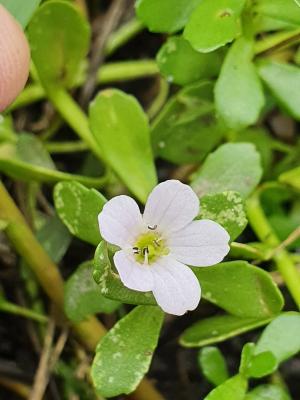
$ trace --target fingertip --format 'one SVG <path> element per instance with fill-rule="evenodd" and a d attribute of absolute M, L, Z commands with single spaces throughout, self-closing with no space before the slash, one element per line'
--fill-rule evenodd
<path fill-rule="evenodd" d="M 28 78 L 30 61 L 30 51 L 28 43 L 24 33 L 20 25 L 1 4 L 0 6 L 0 112 L 4 110 L 18 95 L 24 87 Z"/>

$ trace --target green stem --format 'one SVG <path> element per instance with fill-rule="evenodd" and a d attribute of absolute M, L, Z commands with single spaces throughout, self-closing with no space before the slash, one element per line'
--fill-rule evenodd
<path fill-rule="evenodd" d="M 12 314 L 17 315 L 40 322 L 44 323 L 48 321 L 48 317 L 44 315 L 36 312 L 24 307 L 19 306 L 13 303 L 9 302 L 5 300 L 1 300 L 0 303 L 0 311 L 5 312 Z"/>
<path fill-rule="evenodd" d="M 57 87 L 52 87 L 46 89 L 48 96 L 53 104 L 57 110 L 68 124 L 89 147 L 94 154 L 101 160 L 102 156 L 98 145 L 94 137 L 91 132 L 89 127 L 89 123 L 88 119 L 86 115 L 74 100 L 65 89 Z"/>
<path fill-rule="evenodd" d="M 38 101 L 44 98 L 45 96 L 45 92 L 42 86 L 41 87 L 38 83 L 34 83 L 26 86 L 26 87 L 17 98 L 14 102 L 9 108 L 9 111 L 11 111 L 28 105 Z"/>
<path fill-rule="evenodd" d="M 108 63 L 103 65 L 100 69 L 98 75 L 98 84 L 107 84 L 115 82 L 131 80 L 148 77 L 158 74 L 159 70 L 155 61 L 153 60 L 138 60 L 136 61 L 125 61 Z M 18 97 L 9 109 L 11 111 L 44 99 L 46 95 L 44 88 L 39 83 L 34 83 L 27 86 Z M 87 77 L 83 74 L 77 81 L 74 86 L 75 88 L 81 86 Z"/>
<path fill-rule="evenodd" d="M 118 30 L 111 34 L 107 42 L 105 49 L 105 55 L 108 56 L 112 55 L 117 49 L 121 47 L 128 42 L 135 36 L 143 30 L 144 28 L 143 24 L 134 17 L 132 20 L 121 26 Z"/>
<path fill-rule="evenodd" d="M 58 142 L 50 141 L 52 142 L 47 142 L 44 144 L 49 153 L 69 153 L 76 152 L 85 151 L 89 148 L 88 147 L 86 143 L 81 141 L 76 141 Z"/>
<path fill-rule="evenodd" d="M 159 73 L 159 68 L 154 60 L 140 60 L 136 61 L 126 61 L 110 63 L 105 64 L 99 69 L 98 76 L 98 84 L 107 84 L 113 82 L 132 80 L 141 78 L 150 77 Z"/>
<path fill-rule="evenodd" d="M 6 221 L 8 225 L 5 232 L 17 251 L 28 263 L 42 286 L 46 292 L 59 307 L 63 307 L 63 281 L 61 277 L 57 266 L 52 261 L 37 241 L 22 215 L 12 200 L 1 181 L 0 184 L 0 218 Z"/>
<path fill-rule="evenodd" d="M 261 205 L 260 200 L 261 189 L 259 189 L 248 199 L 246 205 L 249 223 L 259 239 L 272 248 L 276 248 L 280 245 L 280 241 L 274 232 L 267 218 L 266 217 Z M 282 276 L 282 277 L 296 304 L 300 309 L 300 275 L 292 258 L 286 250 L 282 249 L 272 255 L 278 270 Z"/>
<path fill-rule="evenodd" d="M 266 38 L 256 42 L 254 51 L 256 55 L 260 55 L 260 54 L 276 50 L 280 48 L 292 45 L 296 43 L 300 40 L 300 29 L 289 31 L 285 31 L 266 36 Z"/>
<path fill-rule="evenodd" d="M 265 261 L 268 257 L 268 253 L 272 252 L 271 251 L 270 249 L 263 250 L 255 247 L 248 244 L 235 242 L 231 243 L 230 255 L 232 258 L 252 260 L 260 260 Z"/>
<path fill-rule="evenodd" d="M 155 98 L 147 111 L 147 113 L 150 119 L 153 119 L 159 112 L 162 108 L 166 101 L 168 97 L 169 91 L 169 85 L 167 81 L 163 78 L 160 78 L 159 83 L 159 90 L 157 95 Z"/>

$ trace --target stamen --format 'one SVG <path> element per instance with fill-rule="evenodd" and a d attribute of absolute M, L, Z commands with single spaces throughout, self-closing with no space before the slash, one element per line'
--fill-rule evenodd
<path fill-rule="evenodd" d="M 153 241 L 153 242 L 156 247 L 160 247 L 159 241 L 162 239 L 156 239 L 154 240 Z"/>
<path fill-rule="evenodd" d="M 148 225 L 148 229 L 151 230 L 155 230 L 157 227 L 157 225 L 152 226 Z"/>
<path fill-rule="evenodd" d="M 144 247 L 146 248 L 143 248 L 142 252 L 144 256 L 144 263 L 148 265 L 149 261 L 148 257 L 149 251 L 148 247 Z"/>
<path fill-rule="evenodd" d="M 133 247 L 133 253 L 136 254 L 140 254 L 140 249 L 137 247 Z"/>

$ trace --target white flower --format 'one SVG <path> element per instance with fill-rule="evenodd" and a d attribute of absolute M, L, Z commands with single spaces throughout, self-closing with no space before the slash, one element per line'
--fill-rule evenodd
<path fill-rule="evenodd" d="M 101 235 L 108 242 L 118 246 L 122 249 L 114 254 L 114 262 L 123 283 L 126 287 L 139 291 L 152 291 L 157 302 L 164 311 L 171 314 L 182 315 L 187 311 L 195 309 L 200 301 L 201 289 L 198 280 L 192 271 L 187 265 L 194 266 L 208 266 L 213 265 L 221 261 L 229 251 L 229 236 L 226 230 L 214 221 L 208 220 L 193 220 L 199 214 L 200 204 L 198 197 L 190 187 L 176 180 L 169 180 L 156 186 L 150 194 L 147 201 L 143 215 L 142 215 L 136 202 L 130 197 L 123 195 L 117 196 L 106 203 L 98 217 Z"/>

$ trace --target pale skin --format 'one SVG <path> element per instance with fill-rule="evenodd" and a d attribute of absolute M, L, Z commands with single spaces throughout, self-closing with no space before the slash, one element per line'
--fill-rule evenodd
<path fill-rule="evenodd" d="M 22 90 L 24 87 L 28 78 L 30 59 L 30 52 L 28 43 L 21 26 L 18 23 L 1 4 L 0 6 L 0 112 L 4 111 L 14 100 Z"/>

